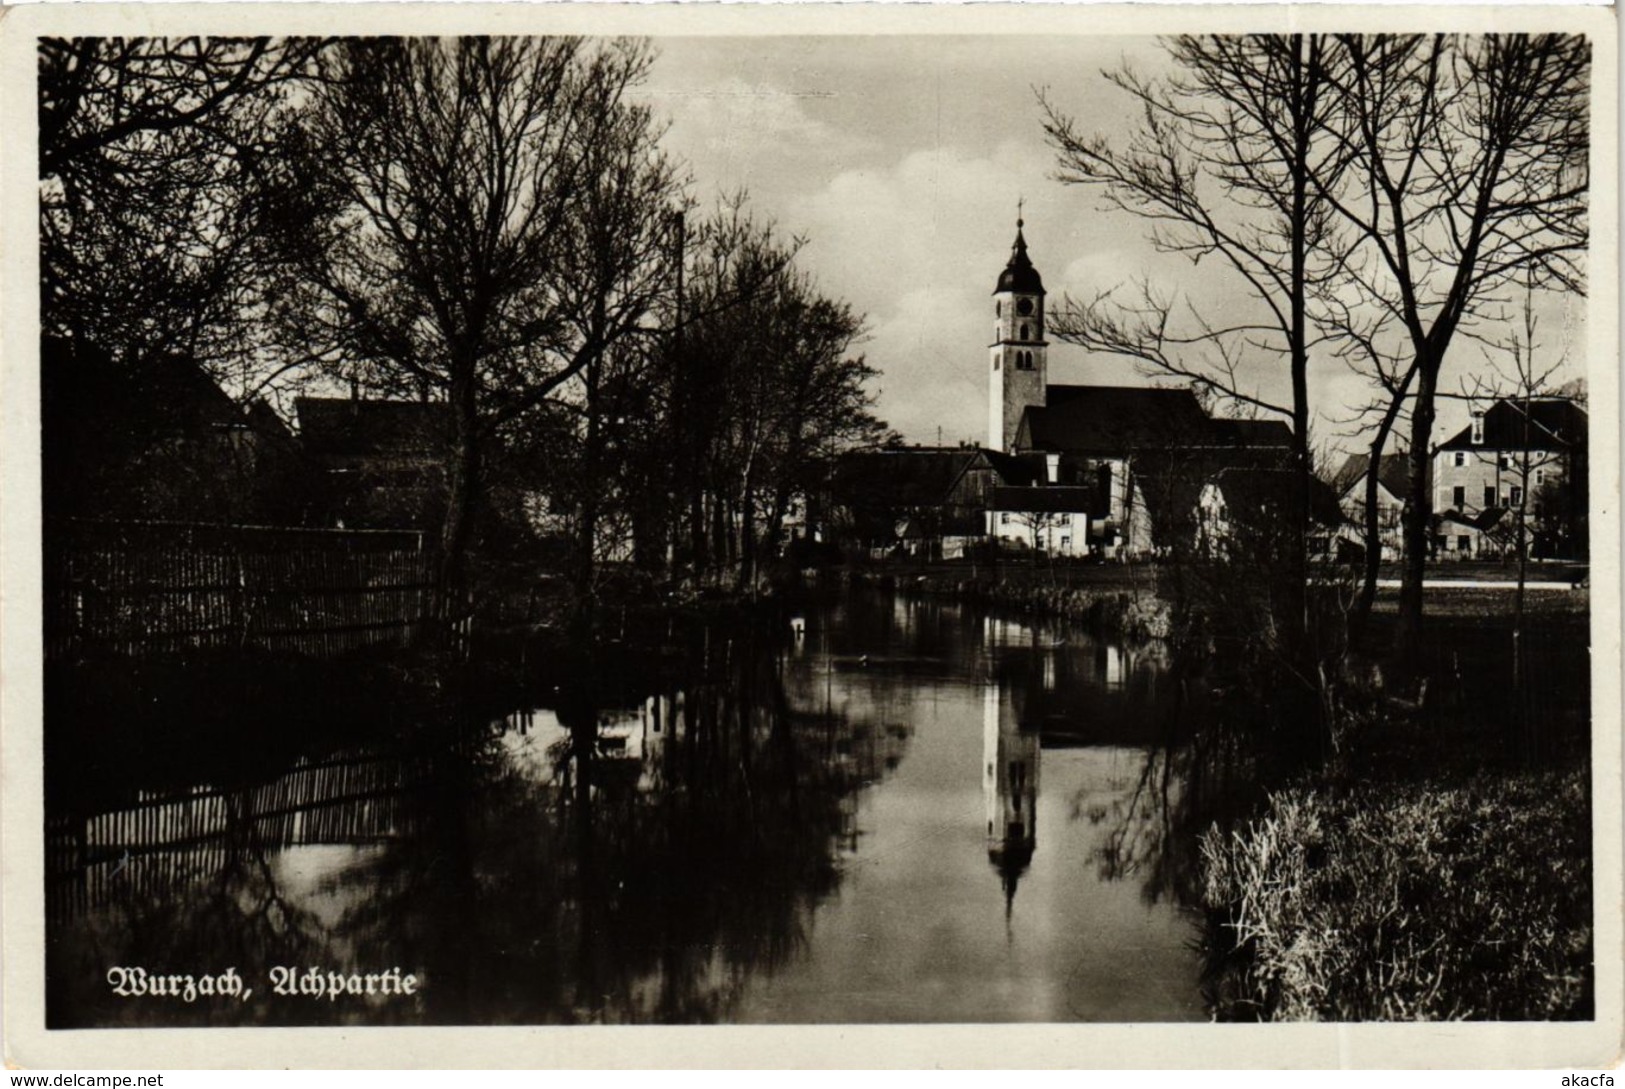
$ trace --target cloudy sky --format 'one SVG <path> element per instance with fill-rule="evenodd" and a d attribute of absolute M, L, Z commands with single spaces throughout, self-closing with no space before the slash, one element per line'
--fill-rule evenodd
<path fill-rule="evenodd" d="M 1214 305 L 1245 307 L 1220 269 L 1156 254 L 1144 239 L 1145 223 L 1102 208 L 1096 193 L 1055 182 L 1034 88 L 1042 87 L 1088 131 L 1122 135 L 1135 121 L 1134 107 L 1100 73 L 1127 63 L 1144 72 L 1160 68 L 1160 50 L 1151 38 L 1102 37 L 1015 36 L 658 38 L 660 56 L 644 91 L 670 123 L 667 146 L 690 162 L 698 198 L 707 206 L 723 193 L 746 188 L 756 211 L 810 240 L 801 259 L 823 288 L 867 315 L 869 337 L 862 350 L 881 373 L 880 412 L 912 442 L 984 440 L 992 287 L 1013 242 L 1017 198 L 1025 198 L 1026 238 L 1054 305 L 1064 291 L 1083 298 L 1141 276 Z M 1057 343 L 1050 348 L 1051 382 L 1144 384 L 1133 363 Z M 1313 376 L 1313 395 L 1329 416 L 1363 395 L 1359 382 L 1328 363 Z M 1561 351 L 1563 307 L 1553 300 L 1544 305 L 1550 350 Z M 1441 427 L 1459 427 L 1465 408 L 1446 405 Z M 1456 350 L 1458 371 L 1481 358 L 1475 346 Z M 1316 425 L 1316 440 L 1335 442 L 1337 427 L 1327 420 Z"/>

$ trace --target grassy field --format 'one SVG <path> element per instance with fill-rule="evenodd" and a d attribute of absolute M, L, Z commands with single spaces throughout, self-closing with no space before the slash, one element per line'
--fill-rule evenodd
<path fill-rule="evenodd" d="M 1443 560 L 1428 564 L 1425 577 L 1432 579 L 1467 580 L 1485 582 L 1516 582 L 1518 575 L 1518 565 L 1512 560 L 1461 561 Z M 1589 566 L 1581 561 L 1532 561 L 1526 565 L 1526 580 L 1533 582 L 1580 582 L 1588 578 Z M 1400 566 L 1392 563 L 1381 566 L 1379 577 L 1384 580 L 1398 580 L 1402 574 Z"/>
<path fill-rule="evenodd" d="M 1328 762 L 1267 797 L 1258 816 L 1238 827 L 1209 829 L 1202 843 L 1203 884 L 1214 970 L 1210 997 L 1218 1017 L 1230 1020 L 1566 1019 L 1590 1017 L 1592 998 L 1589 601 L 1585 590 L 1530 594 L 1521 639 L 1513 639 L 1513 596 L 1503 590 L 1430 589 L 1419 670 L 1429 679 L 1424 701 L 1400 700 L 1381 688 L 1345 690 L 1331 703 L 1335 744 Z M 1384 593 L 1373 619 L 1373 645 L 1391 644 L 1397 593 Z"/>
<path fill-rule="evenodd" d="M 1424 590 L 1424 612 L 1426 616 L 1464 618 L 1510 618 L 1515 608 L 1515 591 L 1499 588 L 1451 587 L 1429 587 Z M 1589 589 L 1568 590 L 1526 590 L 1524 607 L 1527 614 L 1539 616 L 1583 616 L 1589 613 Z M 1377 614 L 1397 614 L 1399 593 L 1398 588 L 1379 588 L 1372 610 Z"/>
<path fill-rule="evenodd" d="M 1287 789 L 1271 796 L 1265 815 L 1227 834 L 1211 828 L 1202 841 L 1204 901 L 1221 923 L 1209 994 L 1220 1017 L 1227 1020 L 1319 1020 L 1586 1019 L 1593 1010 L 1589 779 L 1581 770 L 1564 773 L 1481 775 L 1464 782 L 1359 783 L 1344 789 Z"/>

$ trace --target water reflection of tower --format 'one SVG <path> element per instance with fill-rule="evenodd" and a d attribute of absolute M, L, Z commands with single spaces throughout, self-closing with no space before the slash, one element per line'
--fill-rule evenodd
<path fill-rule="evenodd" d="M 1000 685 L 995 681 L 984 690 L 984 797 L 986 805 L 989 860 L 1000 876 L 1009 915 L 1018 883 L 1030 863 L 1036 847 L 1036 807 L 1039 784 L 1040 738 L 1036 731 L 1022 731 L 1015 708 L 1006 699 Z"/>

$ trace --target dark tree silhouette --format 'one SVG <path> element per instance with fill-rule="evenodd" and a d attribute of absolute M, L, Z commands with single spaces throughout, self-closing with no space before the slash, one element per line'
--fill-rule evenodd
<path fill-rule="evenodd" d="M 244 313 L 256 305 L 264 264 L 258 191 L 290 88 L 307 76 L 322 42 L 310 39 L 186 38 L 46 38 L 39 43 L 39 136 L 42 326 L 46 335 L 87 340 L 127 364 L 165 354 L 184 354 L 217 370 L 247 360 L 250 325 Z"/>
<path fill-rule="evenodd" d="M 390 393 L 430 392 L 448 402 L 451 420 L 448 511 L 440 536 L 442 607 L 461 583 L 471 524 L 484 482 L 482 455 L 494 429 L 559 396 L 618 339 L 642 327 L 670 273 L 654 231 L 675 195 L 674 173 L 654 148 L 656 133 L 645 110 L 628 105 L 625 93 L 643 77 L 651 57 L 643 44 L 623 41 L 594 45 L 563 38 L 347 39 L 322 56 L 321 80 L 303 116 L 284 179 L 284 250 L 298 277 L 282 310 L 290 349 Z"/>

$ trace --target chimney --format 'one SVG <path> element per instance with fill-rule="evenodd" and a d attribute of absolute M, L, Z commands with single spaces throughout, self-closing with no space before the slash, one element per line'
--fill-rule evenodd
<path fill-rule="evenodd" d="M 1471 444 L 1481 446 L 1484 442 L 1484 424 L 1485 412 L 1475 409 L 1472 413 L 1471 424 Z"/>
<path fill-rule="evenodd" d="M 1057 484 L 1059 475 L 1059 459 L 1060 455 L 1057 453 L 1049 453 L 1045 454 L 1047 484 Z"/>

